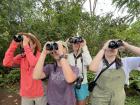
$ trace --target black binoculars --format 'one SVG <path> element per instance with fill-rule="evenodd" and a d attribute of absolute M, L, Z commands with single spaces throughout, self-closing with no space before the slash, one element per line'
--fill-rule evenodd
<path fill-rule="evenodd" d="M 70 43 L 75 43 L 73 44 L 82 43 L 84 41 L 82 37 L 81 36 L 77 36 L 75 37 L 71 37 L 69 40 Z"/>
<path fill-rule="evenodd" d="M 122 40 L 113 41 L 113 40 L 109 42 L 108 48 L 115 49 L 121 47 L 119 46 L 123 46 L 123 44 Z"/>
<path fill-rule="evenodd" d="M 14 41 L 19 42 L 23 41 L 23 36 L 20 34 L 15 35 L 13 37 Z"/>
<path fill-rule="evenodd" d="M 46 49 L 50 51 L 54 50 L 58 50 L 58 44 L 55 42 L 50 42 L 52 43 L 47 43 L 46 45 Z"/>

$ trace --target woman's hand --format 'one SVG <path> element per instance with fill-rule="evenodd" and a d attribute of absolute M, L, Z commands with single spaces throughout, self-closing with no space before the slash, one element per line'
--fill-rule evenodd
<path fill-rule="evenodd" d="M 25 46 L 29 44 L 30 38 L 24 35 L 23 36 L 23 46 Z"/>
<path fill-rule="evenodd" d="M 56 50 L 57 54 L 60 56 L 64 54 L 64 50 L 63 52 L 64 48 L 61 41 L 59 41 L 57 42 L 58 46 L 58 50 Z"/>
<path fill-rule="evenodd" d="M 102 49 L 104 50 L 108 49 L 109 44 L 111 40 L 108 40 L 104 45 Z"/>
<path fill-rule="evenodd" d="M 42 53 L 46 55 L 50 53 L 50 52 L 51 51 L 47 50 L 46 45 L 50 43 L 51 42 L 46 42 L 44 45 L 42 52 Z"/>
<path fill-rule="evenodd" d="M 127 43 L 128 42 L 122 41 L 124 49 L 125 48 L 127 48 L 129 44 Z"/>
<path fill-rule="evenodd" d="M 86 40 L 84 38 L 82 43 L 80 43 L 80 47 L 83 48 L 86 44 Z"/>
<path fill-rule="evenodd" d="M 17 46 L 22 45 L 22 42 L 17 42 L 14 40 L 12 40 L 12 43 L 15 43 Z"/>

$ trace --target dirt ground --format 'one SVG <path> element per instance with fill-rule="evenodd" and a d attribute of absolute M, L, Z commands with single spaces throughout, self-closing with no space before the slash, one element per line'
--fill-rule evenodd
<path fill-rule="evenodd" d="M 7 90 L 1 89 L 0 90 L 0 105 L 21 105 L 20 102 L 21 104 L 21 99 L 19 95 L 19 94 L 14 93 L 6 91 Z"/>

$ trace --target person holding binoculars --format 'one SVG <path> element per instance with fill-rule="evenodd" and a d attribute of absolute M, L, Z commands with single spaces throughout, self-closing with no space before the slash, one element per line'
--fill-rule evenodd
<path fill-rule="evenodd" d="M 67 57 L 66 55 L 68 50 L 67 45 L 66 43 L 62 41 L 57 41 L 59 42 L 47 42 L 44 46 L 43 50 L 39 59 L 35 67 L 34 73 L 33 74 L 33 78 L 36 79 L 41 79 L 46 77 L 48 78 L 47 91 L 47 101 L 48 101 L 47 105 L 75 105 L 76 100 L 75 97 L 73 87 L 73 83 L 76 79 L 78 74 L 78 68 L 72 66 L 71 67 L 67 61 Z M 45 59 L 48 54 L 50 54 L 55 60 L 55 62 L 51 64 L 46 64 L 46 66 L 44 66 Z"/>
<path fill-rule="evenodd" d="M 74 88 L 77 101 L 77 105 L 86 105 L 86 100 L 87 96 L 89 96 L 88 86 L 87 83 L 88 83 L 87 78 L 87 69 L 92 60 L 92 59 L 89 52 L 87 47 L 86 42 L 83 38 L 79 36 L 74 36 L 76 37 L 72 37 L 67 40 L 67 41 L 72 47 L 73 52 L 72 50 L 72 52 L 68 54 L 68 59 L 69 63 L 73 66 L 75 66 L 79 68 L 79 72 L 78 77 L 75 84 Z"/>
<path fill-rule="evenodd" d="M 20 91 L 21 101 L 21 105 L 46 105 L 47 103 L 47 99 L 44 93 L 43 85 L 41 80 L 34 80 L 32 77 L 32 73 L 33 75 L 34 68 L 40 55 L 41 45 L 39 41 L 33 34 L 29 33 L 25 33 L 21 32 L 14 36 L 14 38 L 11 43 L 8 49 L 5 54 L 5 56 L 3 60 L 3 65 L 7 67 L 15 67 L 19 66 L 20 68 Z M 20 45 L 20 49 L 21 53 L 14 56 L 14 54 L 16 50 Z"/>
<path fill-rule="evenodd" d="M 129 50 L 132 52 L 140 55 L 140 48 L 136 47 L 125 42 L 120 40 L 110 40 L 106 42 L 103 47 L 97 54 L 94 58 L 90 65 L 89 69 L 97 73 L 97 77 L 101 72 L 103 70 L 104 70 L 96 82 L 96 84 L 92 93 L 91 100 L 91 104 L 94 105 L 124 105 L 125 103 L 125 97 L 124 84 L 129 84 L 129 76 L 130 72 L 134 69 L 137 69 L 140 65 L 140 57 L 129 57 L 121 58 L 118 56 L 118 52 L 121 47 L 125 47 L 124 48 Z M 103 69 L 107 67 L 109 67 L 105 70 Z"/>

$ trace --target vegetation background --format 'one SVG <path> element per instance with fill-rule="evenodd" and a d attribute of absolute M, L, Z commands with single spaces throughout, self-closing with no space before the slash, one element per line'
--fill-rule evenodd
<path fill-rule="evenodd" d="M 19 87 L 20 73 L 19 69 L 15 68 L 6 68 L 2 66 L 2 62 L 4 54 L 8 47 L 14 35 L 19 32 L 30 32 L 35 34 L 40 40 L 43 46 L 46 41 L 51 40 L 66 40 L 68 37 L 76 35 L 77 33 L 84 37 L 87 41 L 88 46 L 91 54 L 93 56 L 98 52 L 101 47 L 102 43 L 110 39 L 121 39 L 126 41 L 136 46 L 140 46 L 140 0 L 112 0 L 112 5 L 115 5 L 118 10 L 127 8 L 128 15 L 121 17 L 113 18 L 113 13 L 109 13 L 104 16 L 99 16 L 95 15 L 96 4 L 98 0 L 94 0 L 93 8 L 91 4 L 91 0 L 89 0 L 89 3 L 90 12 L 82 12 L 82 8 L 84 4 L 87 0 L 0 0 L 0 89 L 6 89 L 11 91 L 18 92 Z M 126 91 L 127 95 L 126 105 L 140 105 L 140 72 L 135 71 L 131 73 L 130 82 L 130 86 L 126 87 Z M 120 56 L 136 56 L 128 52 L 122 51 Z M 94 78 L 93 73 L 89 73 L 88 76 L 89 82 Z"/>

